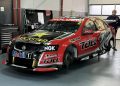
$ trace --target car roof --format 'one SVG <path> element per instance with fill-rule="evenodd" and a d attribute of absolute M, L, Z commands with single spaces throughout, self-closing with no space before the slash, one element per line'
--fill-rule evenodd
<path fill-rule="evenodd" d="M 55 18 L 48 20 L 51 21 L 64 21 L 77 22 L 81 22 L 85 20 L 86 19 L 91 19 L 93 21 L 99 20 L 104 21 L 104 20 L 98 17 L 62 17 L 60 18 Z"/>
<path fill-rule="evenodd" d="M 70 17 L 63 17 L 59 18 L 54 18 L 49 21 L 68 21 L 75 22 L 79 22 L 84 19 L 82 18 Z"/>

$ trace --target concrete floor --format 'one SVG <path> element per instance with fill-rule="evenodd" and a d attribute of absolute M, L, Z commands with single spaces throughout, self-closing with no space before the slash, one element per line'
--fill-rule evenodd
<path fill-rule="evenodd" d="M 120 40 L 118 41 L 117 42 L 117 47 L 118 51 L 114 52 L 115 51 L 111 50 L 110 53 L 105 54 L 101 56 L 101 61 L 99 61 L 98 63 L 97 58 L 92 59 L 88 61 L 83 61 L 72 66 L 69 71 L 68 73 L 60 72 L 41 73 L 37 73 L 26 71 L 21 70 L 13 69 L 5 65 L 3 65 L 2 66 L 1 61 L 6 55 L 4 54 L 0 56 L 0 86 L 120 86 Z"/>

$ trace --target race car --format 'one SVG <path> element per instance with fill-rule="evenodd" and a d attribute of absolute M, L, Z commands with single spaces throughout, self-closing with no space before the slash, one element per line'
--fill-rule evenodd
<path fill-rule="evenodd" d="M 26 33 L 15 38 L 14 38 L 11 40 L 7 49 L 7 53 L 6 64 L 10 66 L 26 69 L 29 69 L 33 71 L 39 71 L 37 72 L 48 71 L 55 71 L 62 68 L 67 69 L 68 69 L 70 65 L 74 60 L 83 59 L 86 57 L 93 58 L 93 55 L 96 54 L 100 55 L 108 51 L 110 51 L 111 45 L 111 40 L 113 36 L 111 30 L 110 26 L 104 21 L 103 20 L 96 17 L 92 17 L 78 18 L 80 19 L 74 18 L 68 18 L 64 17 L 66 18 L 56 18 L 49 20 L 46 24 L 42 25 L 41 25 L 39 29 L 29 33 Z"/>

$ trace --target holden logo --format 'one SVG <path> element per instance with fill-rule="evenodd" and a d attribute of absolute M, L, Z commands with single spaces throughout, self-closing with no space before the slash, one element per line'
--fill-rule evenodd
<path fill-rule="evenodd" d="M 22 50 L 26 50 L 26 46 L 24 44 L 22 47 Z"/>

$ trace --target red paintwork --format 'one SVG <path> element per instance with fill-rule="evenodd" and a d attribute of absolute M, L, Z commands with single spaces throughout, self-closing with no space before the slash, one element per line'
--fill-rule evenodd
<path fill-rule="evenodd" d="M 57 68 L 36 68 L 34 69 L 33 70 L 33 71 L 40 72 L 50 72 L 58 70 Z"/>
<path fill-rule="evenodd" d="M 3 59 L 1 64 L 6 64 L 6 59 Z"/>

